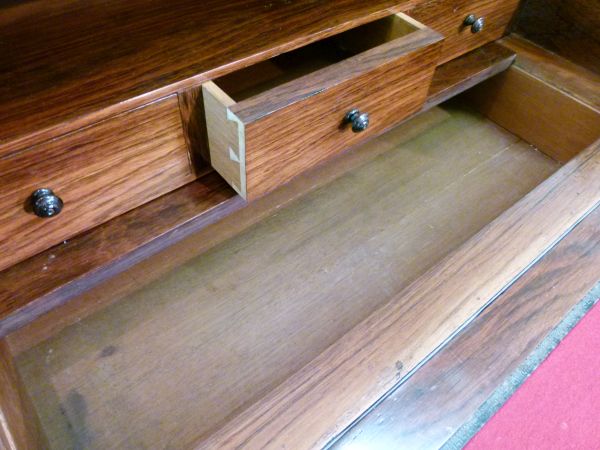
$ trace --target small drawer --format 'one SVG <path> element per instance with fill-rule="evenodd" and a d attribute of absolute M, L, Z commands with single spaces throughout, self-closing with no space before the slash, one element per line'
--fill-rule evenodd
<path fill-rule="evenodd" d="M 161 195 L 194 179 L 187 147 L 183 134 L 176 95 L 138 109 L 115 117 L 0 160 L 0 270 Z M 31 194 L 41 188 L 52 190 L 34 207 Z M 62 203 L 62 209 L 58 215 L 55 208 L 57 203 Z M 55 216 L 43 218 L 35 215 L 51 214 Z"/>
<path fill-rule="evenodd" d="M 519 4 L 519 0 L 429 0 L 422 3 L 409 12 L 411 16 L 444 35 L 444 42 L 439 65 L 487 43 L 497 39 L 504 35 Z M 475 24 L 468 25 L 469 21 L 465 22 L 471 14 L 475 20 L 482 19 Z"/>
<path fill-rule="evenodd" d="M 272 190 L 325 159 L 385 130 L 420 109 L 425 99 L 436 64 L 442 39 L 439 34 L 402 13 L 392 15 L 274 58 L 263 63 L 204 84 L 202 91 L 210 152 L 211 164 L 245 199 L 252 200 Z M 353 121 L 346 118 L 351 110 L 358 110 Z"/>

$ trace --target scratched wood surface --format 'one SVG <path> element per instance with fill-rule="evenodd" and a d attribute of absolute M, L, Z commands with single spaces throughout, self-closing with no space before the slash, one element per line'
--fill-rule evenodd
<path fill-rule="evenodd" d="M 328 162 L 300 176 L 281 188 L 258 200 L 234 211 L 225 211 L 217 222 L 206 226 L 162 250 L 159 256 L 139 261 L 131 267 L 114 276 L 110 282 L 101 284 L 93 288 L 86 284 L 87 292 L 76 296 L 60 308 L 55 308 L 24 327 L 8 335 L 7 339 L 14 354 L 18 354 L 47 339 L 66 327 L 138 290 L 141 285 L 149 284 L 206 251 L 243 232 L 257 223 L 296 201 L 304 195 L 328 184 L 343 175 L 366 164 L 384 153 L 413 139 L 425 131 L 447 120 L 449 114 L 441 108 L 434 108 L 426 114 L 421 114 L 397 127 L 391 132 L 335 158 Z M 35 302 L 39 309 L 53 299 L 46 296 Z M 186 231 L 178 228 L 172 233 L 176 235 Z M 82 247 L 73 257 L 79 259 Z M 58 273 L 65 272 L 62 263 Z M 230 204 L 233 200 L 225 200 L 224 205 Z M 2 285 L 6 290 L 9 285 Z M 86 242 L 82 248 L 88 247 Z M 67 250 L 67 255 L 73 254 Z"/>
<path fill-rule="evenodd" d="M 381 142 L 388 150 L 353 171 L 276 212 L 257 225 L 131 293 L 126 298 L 68 327 L 22 354 L 16 359 L 54 448 L 104 448 L 185 446 L 208 434 L 235 413 L 254 402 L 298 370 L 454 248 L 466 240 L 557 169 L 558 165 L 523 142 L 481 117 L 459 107 L 448 108 L 449 117 L 406 144 L 394 146 L 393 132 Z M 305 447 L 306 442 L 293 435 L 294 448 Z M 160 265 L 165 260 L 157 257 L 153 264 Z"/>

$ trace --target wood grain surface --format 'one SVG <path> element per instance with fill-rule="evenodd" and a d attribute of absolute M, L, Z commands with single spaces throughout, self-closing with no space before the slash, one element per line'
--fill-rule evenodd
<path fill-rule="evenodd" d="M 515 61 L 515 53 L 510 50 L 495 43 L 491 43 L 437 67 L 430 86 L 428 96 L 422 109 L 427 109 L 437 105 L 489 78 L 507 69 Z"/>
<path fill-rule="evenodd" d="M 218 222 L 200 230 L 163 250 L 157 258 L 149 258 L 116 275 L 110 280 L 82 295 L 77 296 L 61 307 L 53 310 L 21 329 L 6 336 L 12 351 L 16 355 L 49 338 L 67 326 L 72 324 L 137 290 L 142 286 L 152 282 L 203 253 L 243 232 L 255 224 L 277 213 L 281 209 L 349 172 L 369 163 L 395 146 L 403 145 L 426 131 L 448 120 L 449 114 L 440 108 L 434 108 L 425 114 L 421 114 L 386 134 L 333 159 L 296 178 L 288 184 L 266 196 L 235 211 Z"/>
<path fill-rule="evenodd" d="M 254 199 L 287 182 L 301 172 L 327 158 L 384 131 L 420 109 L 427 96 L 428 87 L 433 74 L 441 40 L 441 35 L 427 29 L 420 29 L 404 37 L 394 40 L 336 64 L 254 97 L 231 108 L 232 113 L 244 124 L 245 139 L 247 199 Z M 370 121 L 368 129 L 360 133 L 353 133 L 348 124 L 344 124 L 344 117 L 353 107 L 369 113 Z"/>
<path fill-rule="evenodd" d="M 31 256 L 187 183 L 195 178 L 182 130 L 177 97 L 169 98 L 98 124 L 0 160 L 0 183 L 2 187 L 0 194 L 0 270 Z M 50 218 L 38 218 L 29 207 L 31 193 L 40 188 L 50 188 L 63 200 L 64 206 L 60 215 Z"/>
<path fill-rule="evenodd" d="M 567 59 L 551 52 L 515 34 L 513 34 L 501 40 L 499 44 L 518 54 L 516 65 L 532 75 L 565 92 L 591 107 L 596 111 L 600 111 L 600 74 L 594 72 L 574 63 Z"/>
<path fill-rule="evenodd" d="M 0 272 L 0 335 L 4 335 L 50 310 L 104 280 L 190 234 L 205 227 L 244 205 L 244 203 L 224 181 L 213 172 L 167 195 L 145 204 L 60 245 L 51 248 L 21 263 Z"/>
<path fill-rule="evenodd" d="M 0 339 L 0 450 L 36 450 L 48 448 L 48 443 L 42 430 L 37 416 L 16 369 L 9 348 L 4 339 Z"/>
<path fill-rule="evenodd" d="M 565 93 L 556 87 L 532 75 L 518 67 L 512 67 L 496 77 L 486 81 L 475 87 L 466 94 L 470 104 L 497 123 L 526 140 L 558 161 L 565 162 L 600 138 L 600 111 Z"/>
<path fill-rule="evenodd" d="M 600 75 L 600 5 L 597 0 L 526 0 L 521 7 L 516 25 L 516 31 L 544 48 L 594 72 Z"/>
<path fill-rule="evenodd" d="M 347 427 L 364 411 L 398 383 L 403 377 L 508 286 L 576 224 L 600 203 L 600 141 L 578 156 L 458 249 L 383 306 L 263 398 L 231 420 L 220 430 L 207 439 L 197 442 L 198 447 L 216 448 L 241 446 L 278 448 L 293 443 L 294 448 L 309 448 L 321 446 Z"/>
<path fill-rule="evenodd" d="M 600 207 L 596 209 L 534 266 L 521 277 L 471 324 L 360 421 L 339 439 L 333 449 L 366 448 L 380 450 L 391 448 L 413 450 L 440 448 L 460 426 L 472 418 L 478 408 L 525 360 L 542 340 L 600 279 Z"/>
<path fill-rule="evenodd" d="M 448 108 L 446 118 L 410 141 L 405 141 L 406 129 L 381 137 L 373 158 L 341 177 L 284 208 L 279 208 L 250 229 L 170 270 L 151 283 L 145 273 L 159 270 L 185 246 L 148 260 L 144 268 L 128 273 L 135 290 L 113 304 L 87 317 L 84 309 L 69 326 L 18 357 L 19 366 L 34 397 L 54 448 L 69 448 L 73 442 L 94 448 L 162 447 L 187 448 L 186 443 L 209 433 L 240 408 L 250 405 L 299 369 L 424 271 L 524 195 L 559 165 L 480 116 L 460 108 Z M 88 308 L 122 289 L 112 281 L 86 296 Z M 43 331 L 33 325 L 18 335 Z M 191 241 L 186 244 L 188 254 L 194 251 Z M 289 448 L 302 448 L 294 442 L 288 442 Z M 62 407 L 65 415 L 55 413 Z"/>
<path fill-rule="evenodd" d="M 519 0 L 426 0 L 407 12 L 411 16 L 433 29 L 441 33 L 445 36 L 444 44 L 439 62 L 441 64 L 484 44 L 499 38 L 505 34 L 519 4 Z M 470 27 L 463 26 L 463 22 L 468 14 L 475 14 L 477 18 L 484 17 L 485 23 L 483 30 L 477 34 L 472 33 Z"/>
<path fill-rule="evenodd" d="M 341 160 L 335 159 L 324 169 L 315 169 L 323 175 L 318 176 L 312 173 L 271 195 L 264 201 L 249 208 L 219 176 L 214 173 L 203 176 L 196 182 L 139 207 L 56 247 L 50 249 L 0 272 L 0 336 L 21 326 L 88 289 L 110 276 L 149 256 L 159 249 L 164 248 L 244 207 L 243 220 L 237 214 L 228 221 L 230 225 L 223 228 L 211 227 L 204 233 L 200 233 L 191 248 L 200 250 L 208 242 L 223 239 L 223 230 L 230 236 L 257 221 L 269 211 L 291 201 L 352 167 L 351 161 L 360 161 L 360 157 L 345 156 Z M 419 126 L 406 124 L 400 130 L 409 139 Z M 373 154 L 378 145 L 372 145 L 357 154 Z M 188 254 L 190 246 L 177 246 L 177 254 Z M 427 117 L 411 119 L 417 123 L 429 123 Z"/>
<path fill-rule="evenodd" d="M 48 2 L 40 1 L 2 3 L 0 15 L 0 156 L 82 127 L 173 93 L 198 85 L 212 78 L 388 14 L 391 7 L 405 9 L 414 5 L 417 0 L 357 2 L 353 0 L 325 1 L 273 1 L 251 0 L 219 1 L 174 0 L 167 3 L 150 0 L 93 0 L 82 2 L 59 0 Z"/>

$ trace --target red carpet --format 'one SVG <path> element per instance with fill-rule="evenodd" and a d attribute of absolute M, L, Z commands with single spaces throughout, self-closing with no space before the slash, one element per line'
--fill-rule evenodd
<path fill-rule="evenodd" d="M 555 449 L 600 450 L 600 301 L 592 308 L 546 359 L 492 418 L 484 426 L 465 447 L 468 450 L 514 450 L 550 450 Z"/>

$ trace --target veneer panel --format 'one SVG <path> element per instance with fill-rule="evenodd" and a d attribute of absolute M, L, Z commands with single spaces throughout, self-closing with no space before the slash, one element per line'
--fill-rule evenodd
<path fill-rule="evenodd" d="M 386 15 L 391 7 L 408 8 L 416 2 L 383 0 L 365 3 L 350 0 L 324 1 L 265 2 L 254 0 L 219 1 L 176 0 L 167 3 L 150 0 L 119 1 L 91 0 L 84 2 L 58 0 L 51 2 L 39 1 L 10 3 L 1 9 L 0 30 L 2 49 L 0 56 L 0 156 L 85 126 L 117 113 L 129 110 L 151 101 L 200 84 L 212 78 Z"/>

